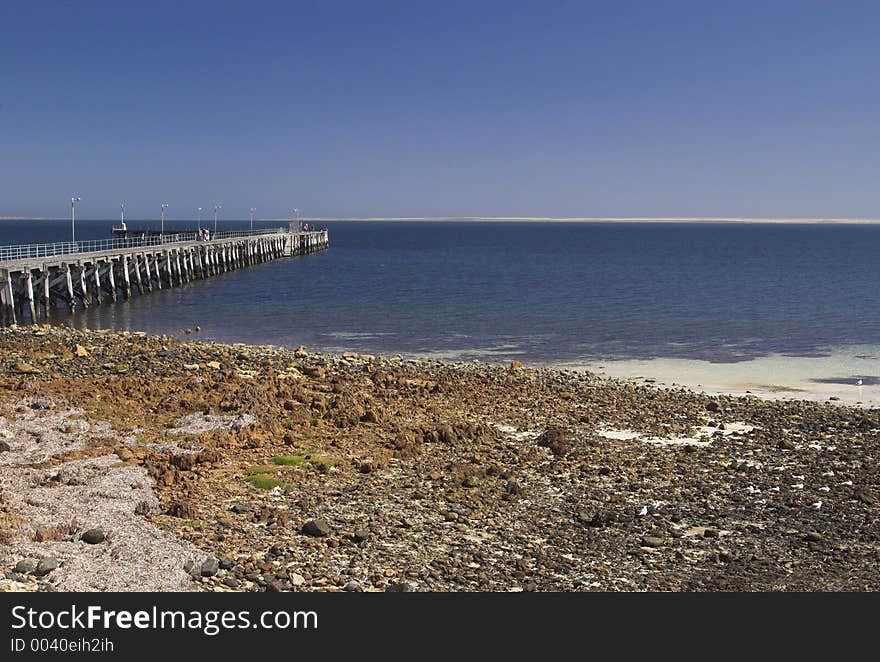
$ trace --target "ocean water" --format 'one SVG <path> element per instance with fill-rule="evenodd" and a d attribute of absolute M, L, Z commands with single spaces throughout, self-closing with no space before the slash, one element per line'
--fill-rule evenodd
<path fill-rule="evenodd" d="M 780 225 L 766 224 L 442 222 L 335 221 L 317 224 L 330 228 L 331 249 L 308 257 L 280 260 L 119 303 L 108 303 L 72 317 L 59 313 L 56 322 L 81 327 L 173 333 L 200 325 L 203 339 L 390 354 L 394 353 L 498 362 L 514 359 L 537 363 L 589 363 L 609 359 L 696 359 L 718 363 L 747 361 L 766 356 L 817 357 L 839 347 L 880 346 L 880 225 Z M 0 244 L 66 240 L 70 223 L 54 221 L 0 221 Z M 107 238 L 114 221 L 77 221 L 78 239 Z M 222 230 L 248 225 L 225 221 Z M 274 227 L 282 224 L 261 222 L 257 227 Z M 193 225 L 168 222 L 170 228 Z"/>

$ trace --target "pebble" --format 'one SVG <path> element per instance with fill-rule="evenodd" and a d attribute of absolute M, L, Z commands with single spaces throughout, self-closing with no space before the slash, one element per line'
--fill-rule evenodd
<path fill-rule="evenodd" d="M 321 519 L 316 519 L 308 522 L 302 526 L 302 533 L 309 536 L 316 537 L 323 537 L 329 535 L 331 528 L 325 520 Z"/>
<path fill-rule="evenodd" d="M 214 577 L 219 571 L 219 563 L 218 559 L 211 557 L 202 562 L 200 569 L 200 573 L 202 577 Z"/>
<path fill-rule="evenodd" d="M 93 528 L 84 532 L 81 537 L 82 541 L 88 544 L 98 544 L 102 542 L 106 539 L 105 533 L 100 528 Z"/>
<path fill-rule="evenodd" d="M 33 561 L 29 559 L 22 559 L 16 564 L 14 568 L 15 572 L 20 574 L 25 575 L 29 574 L 34 571 L 35 565 Z"/>
<path fill-rule="evenodd" d="M 33 572 L 34 576 L 41 577 L 47 575 L 59 567 L 59 562 L 57 558 L 53 557 L 43 557 L 38 563 Z"/>

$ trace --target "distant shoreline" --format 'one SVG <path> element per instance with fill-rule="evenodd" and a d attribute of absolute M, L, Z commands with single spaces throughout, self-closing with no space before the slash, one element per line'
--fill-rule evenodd
<path fill-rule="evenodd" d="M 725 223 L 748 224 L 824 224 L 869 225 L 880 224 L 880 218 L 757 218 L 735 217 L 498 217 L 470 216 L 468 217 L 306 217 L 302 220 L 309 222 L 353 221 L 362 222 L 528 222 L 563 223 L 593 222 L 610 223 Z M 69 218 L 0 216 L 0 221 L 69 221 Z M 291 222 L 290 218 L 262 218 L 253 220 L 259 222 Z M 159 222 L 159 219 L 136 219 L 130 222 Z M 225 222 L 246 222 L 248 219 L 225 219 Z M 113 219 L 102 219 L 86 218 L 81 221 L 108 221 Z M 183 222 L 193 219 L 170 219 L 166 221 Z"/>

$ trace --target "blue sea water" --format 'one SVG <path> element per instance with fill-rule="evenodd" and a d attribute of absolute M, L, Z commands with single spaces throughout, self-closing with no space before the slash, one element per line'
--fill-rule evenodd
<path fill-rule="evenodd" d="M 330 229 L 331 249 L 308 257 L 280 260 L 115 304 L 105 304 L 74 316 L 58 315 L 59 322 L 84 327 L 171 333 L 199 325 L 204 339 L 389 354 L 394 353 L 549 363 L 618 358 L 676 357 L 724 362 L 740 361 L 771 354 L 815 357 L 831 347 L 880 344 L 880 225 L 765 224 L 442 222 L 336 221 L 321 223 Z M 0 221 L 0 244 L 66 240 L 70 224 L 56 221 Z M 107 238 L 114 221 L 77 221 L 78 239 Z M 225 222 L 222 229 L 245 227 L 246 223 Z"/>

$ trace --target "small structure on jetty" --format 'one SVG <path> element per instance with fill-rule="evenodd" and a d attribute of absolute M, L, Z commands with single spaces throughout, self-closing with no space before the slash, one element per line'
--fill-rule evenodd
<path fill-rule="evenodd" d="M 0 246 L 0 326 L 38 321 L 38 314 L 46 321 L 54 311 L 66 308 L 70 313 L 103 302 L 129 298 L 135 289 L 139 295 L 164 287 L 172 287 L 283 257 L 303 255 L 326 249 L 329 245 L 328 230 L 301 232 L 292 227 L 269 230 L 218 232 L 205 241 L 196 232 L 178 232 L 162 235 L 133 233 L 107 240 L 11 246 Z"/>

